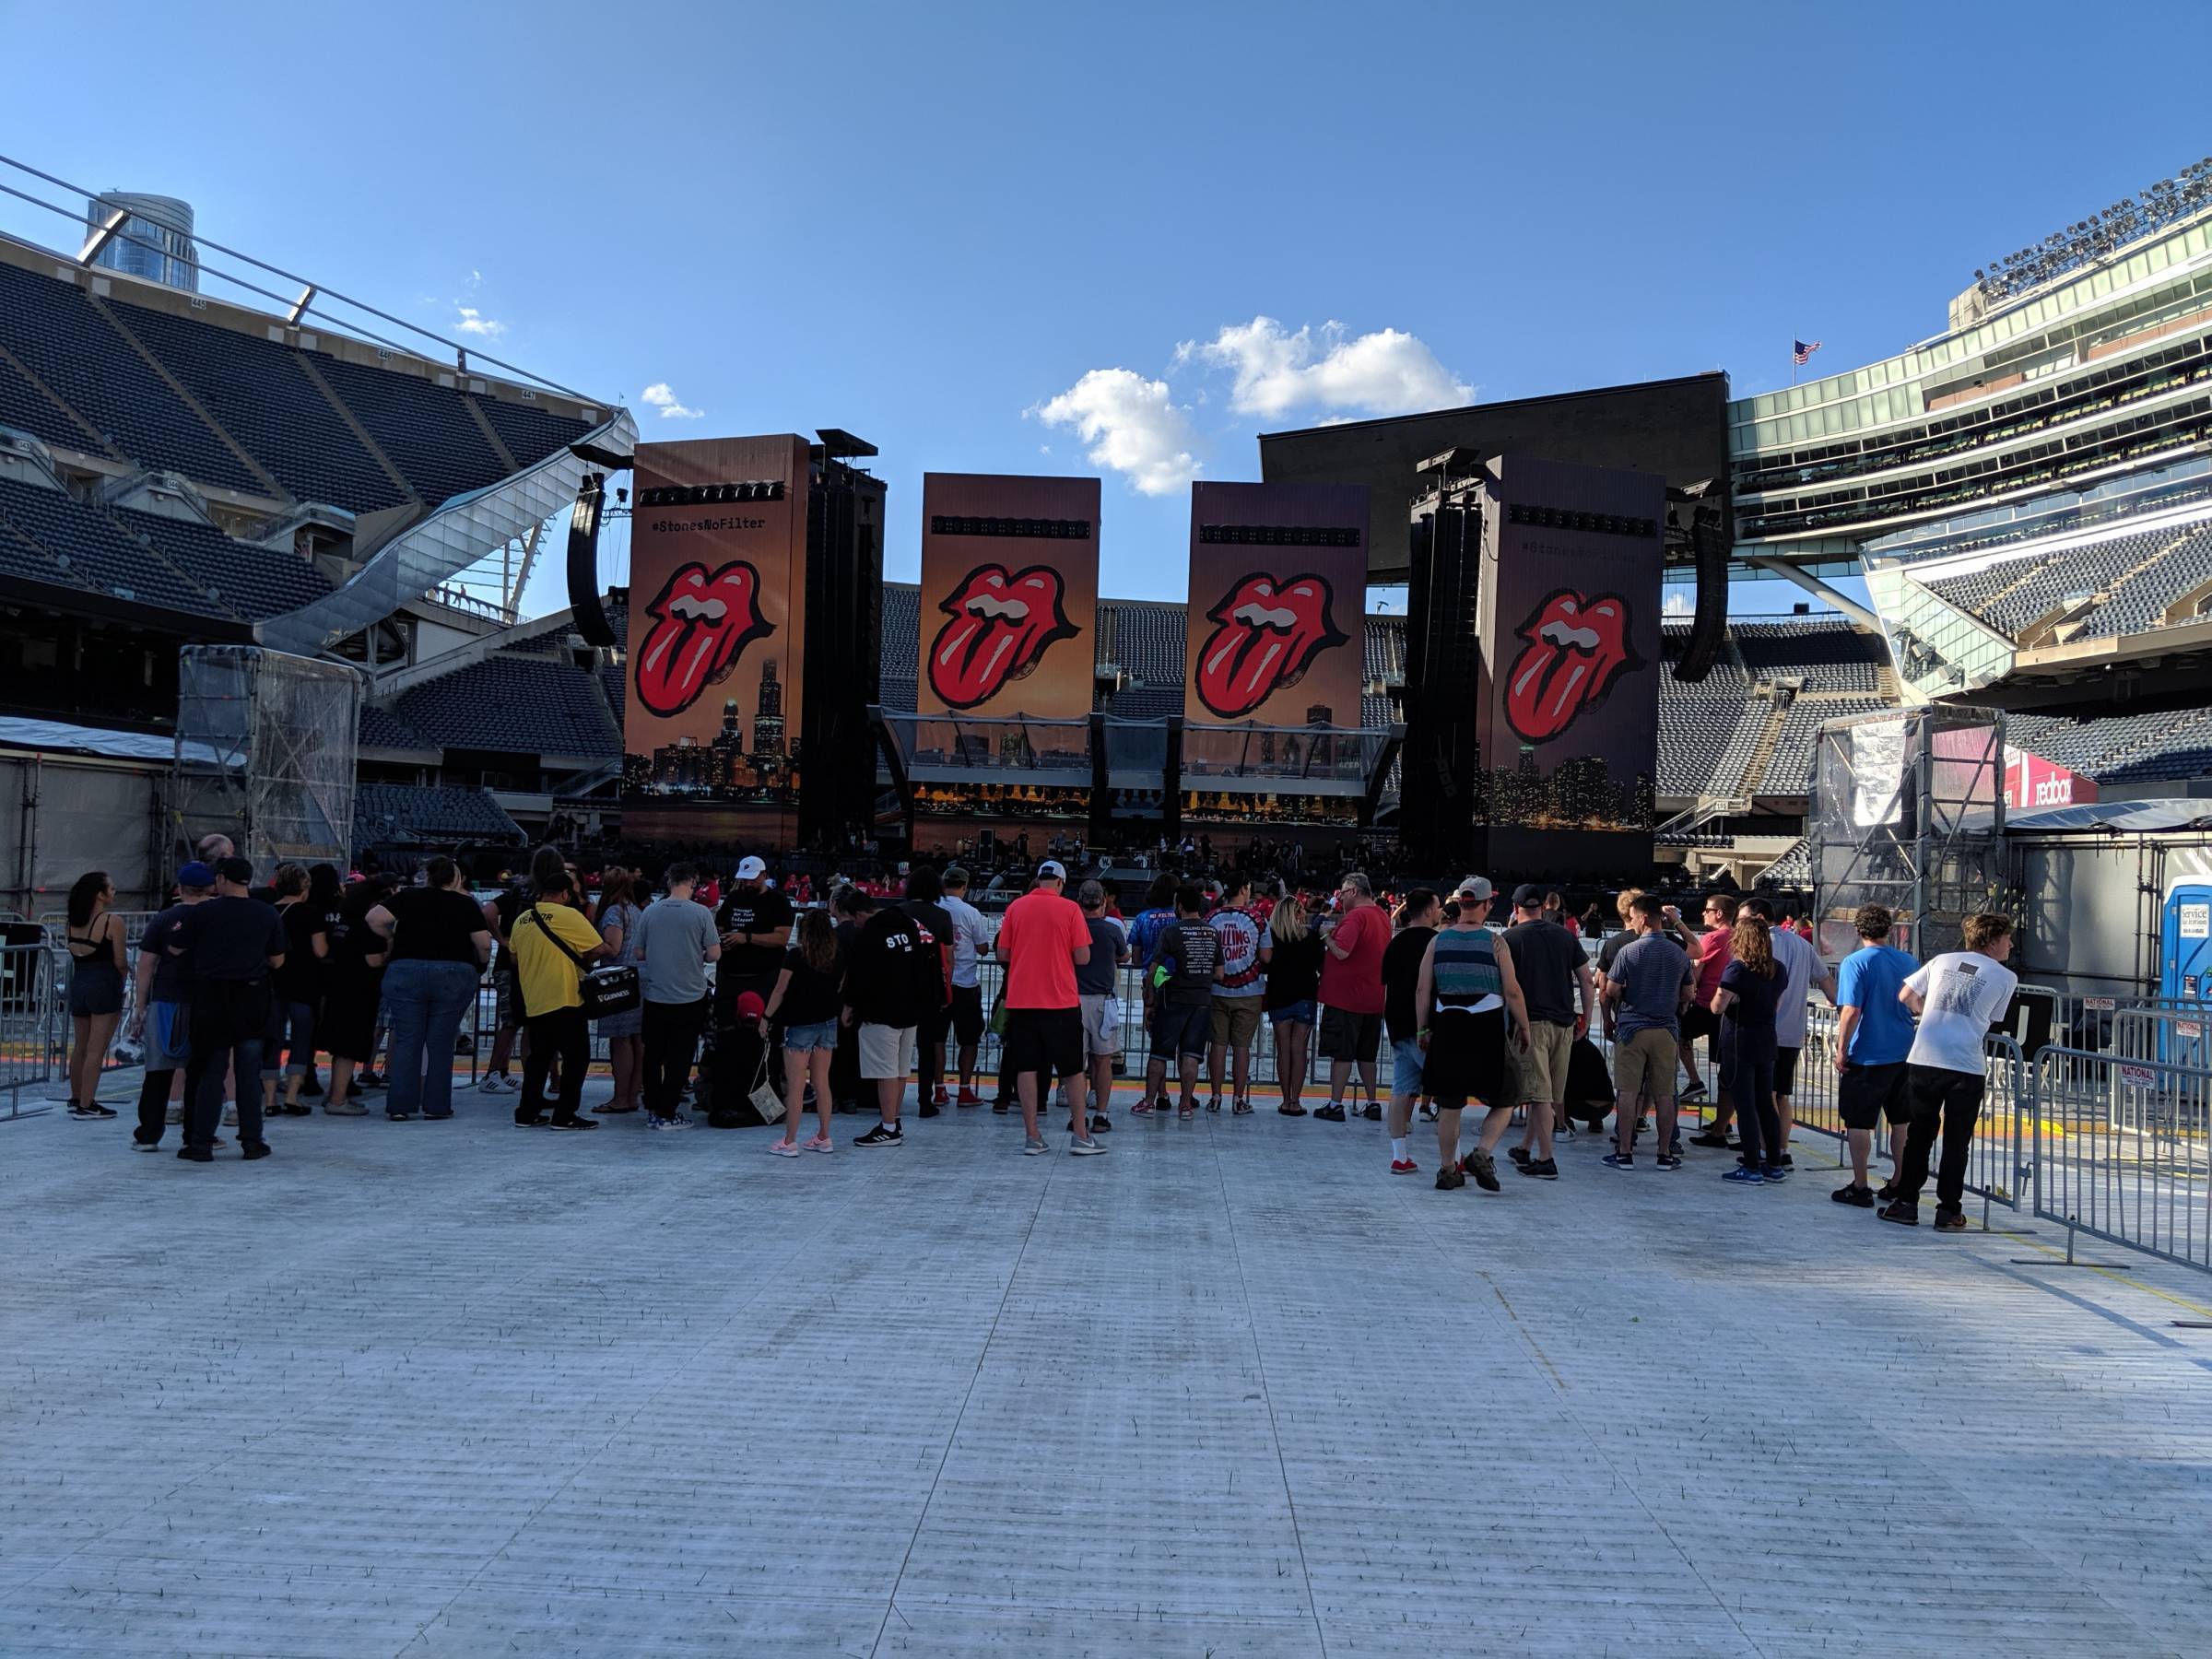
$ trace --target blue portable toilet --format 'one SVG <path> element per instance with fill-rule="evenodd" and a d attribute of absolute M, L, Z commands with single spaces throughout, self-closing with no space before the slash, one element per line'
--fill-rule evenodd
<path fill-rule="evenodd" d="M 2160 924 L 2161 994 L 2169 1008 L 2181 1011 L 2178 1018 L 2160 1020 L 2159 1059 L 2167 1064 L 2202 1067 L 2212 1058 L 2212 879 L 2194 876 L 2175 878 L 2169 883 Z"/>

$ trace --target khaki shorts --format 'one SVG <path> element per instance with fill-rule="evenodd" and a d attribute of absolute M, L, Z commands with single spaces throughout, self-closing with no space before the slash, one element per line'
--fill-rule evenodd
<path fill-rule="evenodd" d="M 1123 1047 L 1118 998 L 1110 994 L 1082 994 L 1079 998 L 1085 1051 L 1088 1057 L 1119 1056 Z"/>
<path fill-rule="evenodd" d="M 858 1061 L 860 1076 L 865 1080 L 904 1079 L 913 1072 L 918 1044 L 916 1028 L 894 1028 L 882 1024 L 863 1023 L 858 1026 Z"/>
<path fill-rule="evenodd" d="M 1671 1031 L 1649 1028 L 1617 1044 L 1615 1057 L 1615 1084 L 1618 1094 L 1624 1099 L 1647 1098 L 1658 1102 L 1675 1098 L 1677 1042 Z"/>
<path fill-rule="evenodd" d="M 1248 1049 L 1254 1041 L 1260 1025 L 1262 997 L 1226 997 L 1216 995 L 1212 1001 L 1209 1024 L 1209 1041 L 1216 1046 L 1227 1045 L 1238 1049 Z"/>
<path fill-rule="evenodd" d="M 1566 1101 L 1570 1065 L 1575 1039 L 1573 1026 L 1532 1020 L 1527 1051 L 1517 1056 L 1522 1088 L 1521 1099 L 1524 1105 L 1546 1102 L 1560 1106 Z"/>

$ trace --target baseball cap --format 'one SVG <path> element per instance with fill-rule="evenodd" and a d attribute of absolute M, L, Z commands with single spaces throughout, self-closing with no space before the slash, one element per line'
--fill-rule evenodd
<path fill-rule="evenodd" d="M 181 888 L 209 888 L 216 884 L 215 871 L 205 862 L 192 861 L 182 865 L 176 875 L 177 883 Z"/>
<path fill-rule="evenodd" d="M 1534 883 L 1524 883 L 1517 887 L 1512 895 L 1512 903 L 1517 908 L 1541 908 L 1546 900 L 1547 889 Z"/>
<path fill-rule="evenodd" d="M 747 856 L 740 861 L 735 870 L 735 878 L 740 880 L 756 879 L 762 877 L 766 873 L 765 862 L 758 856 Z"/>
<path fill-rule="evenodd" d="M 1493 885 L 1487 877 L 1472 875 L 1463 877 L 1454 890 L 1453 898 L 1465 898 L 1479 900 L 1488 900 L 1494 894 Z"/>
<path fill-rule="evenodd" d="M 1047 860 L 1039 866 L 1038 875 L 1040 878 L 1056 878 L 1065 880 L 1067 873 L 1064 865 L 1057 860 Z"/>
<path fill-rule="evenodd" d="M 215 866 L 215 874 L 219 879 L 241 885 L 252 884 L 253 877 L 253 866 L 249 861 L 239 857 L 231 857 L 218 861 Z"/>
<path fill-rule="evenodd" d="M 738 1017 L 746 1018 L 756 1018 L 765 1013 L 765 1003 L 757 992 L 748 991 L 739 994 L 735 1000 L 735 1010 Z"/>

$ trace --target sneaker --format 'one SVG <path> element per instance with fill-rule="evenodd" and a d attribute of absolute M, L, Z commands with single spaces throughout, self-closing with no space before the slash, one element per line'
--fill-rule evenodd
<path fill-rule="evenodd" d="M 131 1148 L 135 1152 L 144 1153 L 151 1153 L 159 1150 L 159 1143 L 141 1140 L 134 1136 Z"/>
<path fill-rule="evenodd" d="M 879 1123 L 877 1126 L 856 1137 L 853 1144 L 860 1147 L 892 1147 L 903 1145 L 902 1129 L 898 1125 Z"/>
<path fill-rule="evenodd" d="M 1525 1147 L 1515 1147 L 1509 1149 L 1508 1156 L 1512 1162 L 1518 1167 L 1525 1168 L 1531 1162 L 1531 1154 Z"/>
<path fill-rule="evenodd" d="M 1876 1196 L 1872 1189 L 1853 1183 L 1831 1192 L 1831 1200 L 1837 1203 L 1863 1208 L 1875 1207 Z"/>
<path fill-rule="evenodd" d="M 387 1112 L 388 1121 L 395 1123 L 409 1122 L 414 1120 L 417 1114 L 410 1112 Z"/>
<path fill-rule="evenodd" d="M 172 1102 L 166 1108 L 165 1124 L 178 1126 L 182 1121 L 182 1102 Z"/>
<path fill-rule="evenodd" d="M 1419 1166 L 1410 1159 L 1391 1160 L 1390 1169 L 1392 1173 L 1399 1175 L 1411 1175 L 1419 1173 Z"/>
<path fill-rule="evenodd" d="M 971 1088 L 964 1086 L 959 1089 L 956 1100 L 957 1106 L 960 1108 L 971 1108 L 982 1104 L 982 1096 Z"/>
<path fill-rule="evenodd" d="M 477 1083 L 478 1091 L 488 1094 L 497 1094 L 506 1091 L 512 1085 L 505 1073 L 486 1073 Z"/>
<path fill-rule="evenodd" d="M 1785 1169 L 1794 1170 L 1794 1157 L 1785 1151 L 1781 1157 L 1779 1161 L 1781 1166 Z"/>
<path fill-rule="evenodd" d="M 1683 1140 L 1678 1129 L 1673 1136 L 1665 1155 L 1678 1163 L 1682 1157 Z M 1593 1132 L 1596 1132 L 1594 1126 Z"/>
<path fill-rule="evenodd" d="M 1606 1167 L 1620 1170 L 1630 1170 L 1634 1168 L 1633 1153 L 1626 1155 L 1615 1152 L 1605 1155 L 1600 1161 Z"/>
<path fill-rule="evenodd" d="M 186 1147 L 181 1148 L 176 1155 L 180 1160 L 190 1161 L 197 1163 L 210 1163 L 215 1160 L 212 1150 Z"/>
<path fill-rule="evenodd" d="M 355 1100 L 348 1099 L 344 1100 L 326 1100 L 322 1109 L 326 1115 L 353 1116 L 367 1115 L 369 1109 L 364 1103 Z"/>
<path fill-rule="evenodd" d="M 1382 1121 L 1383 1114 L 1382 1110 L 1379 1104 L 1371 1102 L 1364 1109 L 1361 1115 L 1367 1121 Z"/>
<path fill-rule="evenodd" d="M 359 1080 L 364 1088 L 373 1089 L 381 1089 L 388 1087 L 388 1077 L 385 1072 L 371 1070 L 359 1075 Z"/>
<path fill-rule="evenodd" d="M 1418 1116 L 1423 1123 L 1434 1123 L 1438 1117 L 1438 1109 L 1432 1104 L 1423 1103 L 1418 1108 Z"/>
<path fill-rule="evenodd" d="M 1894 1181 L 1886 1181 L 1883 1185 L 1872 1194 L 1878 1205 L 1886 1206 L 1895 1201 L 1897 1196 Z"/>
<path fill-rule="evenodd" d="M 1723 1177 L 1724 1181 L 1737 1184 L 1764 1184 L 1766 1178 L 1761 1171 L 1740 1165 L 1726 1171 Z"/>
<path fill-rule="evenodd" d="M 1709 1131 L 1704 1131 L 1688 1137 L 1688 1145 L 1725 1150 L 1729 1145 L 1726 1135 Z"/>
<path fill-rule="evenodd" d="M 1520 1173 L 1535 1179 L 1555 1181 L 1559 1177 L 1555 1159 L 1528 1161 L 1520 1166 Z"/>
<path fill-rule="evenodd" d="M 1010 1104 L 1005 1100 L 993 1101 L 992 1108 L 993 1113 L 1004 1115 L 1008 1113 L 1010 1110 Z"/>
<path fill-rule="evenodd" d="M 1909 1204 L 1901 1199 L 1896 1199 L 1877 1211 L 1879 1218 L 1905 1226 L 1918 1226 L 1917 1203 Z"/>
<path fill-rule="evenodd" d="M 834 1143 L 829 1136 L 818 1134 L 802 1144 L 802 1150 L 828 1155 L 834 1153 Z"/>
<path fill-rule="evenodd" d="M 1234 1101 L 1232 1109 L 1232 1115 L 1251 1115 L 1253 1112 L 1253 1103 L 1247 1099 L 1239 1099 Z"/>
<path fill-rule="evenodd" d="M 1456 1167 L 1447 1165 L 1439 1171 L 1435 1182 L 1436 1190 L 1454 1190 L 1465 1186 L 1466 1178 L 1464 1172 Z"/>
<path fill-rule="evenodd" d="M 941 1110 L 940 1106 L 933 1100 L 923 1100 L 918 1109 L 918 1114 L 921 1118 L 927 1119 L 938 1116 Z"/>
<path fill-rule="evenodd" d="M 1791 1171 L 1786 1166 L 1779 1164 L 1768 1164 L 1763 1171 L 1763 1179 L 1770 1183 L 1777 1182 L 1786 1180 Z"/>
<path fill-rule="evenodd" d="M 1095 1138 L 1087 1136 L 1072 1139 L 1069 1150 L 1073 1156 L 1093 1156 L 1102 1154 L 1108 1149 Z"/>
<path fill-rule="evenodd" d="M 1707 1089 L 1703 1082 L 1696 1082 L 1685 1086 L 1677 1091 L 1677 1100 L 1684 1101 L 1701 1101 L 1707 1098 Z"/>
<path fill-rule="evenodd" d="M 272 1148 L 266 1142 L 241 1146 L 241 1161 L 252 1161 L 266 1158 L 272 1155 Z"/>
<path fill-rule="evenodd" d="M 953 1104 L 950 1092 L 947 1087 L 941 1084 L 935 1087 L 932 1103 L 938 1107 Z"/>
<path fill-rule="evenodd" d="M 499 1077 L 501 1088 L 507 1092 L 512 1093 L 520 1092 L 522 1086 L 520 1079 L 506 1073 L 499 1073 Z"/>
<path fill-rule="evenodd" d="M 1939 1205 L 1934 1222 L 1934 1230 L 1947 1232 L 1962 1232 L 1968 1230 L 1968 1224 L 1962 1209 L 1946 1207 Z"/>
<path fill-rule="evenodd" d="M 1024 1155 L 1031 1156 L 1043 1155 L 1050 1149 L 1041 1135 L 1030 1135 L 1025 1137 L 1023 1151 Z"/>
<path fill-rule="evenodd" d="M 302 1117 L 312 1115 L 313 1109 L 300 1101 L 285 1101 L 274 1110 L 287 1117 Z"/>
<path fill-rule="evenodd" d="M 69 1104 L 68 1113 L 71 1117 L 82 1120 L 92 1120 L 112 1119 L 117 1115 L 115 1111 L 97 1101 L 77 1102 L 74 1101 Z"/>
<path fill-rule="evenodd" d="M 1108 1117 L 1101 1112 L 1090 1116 L 1088 1126 L 1090 1134 L 1094 1135 L 1112 1132 L 1112 1126 Z"/>
<path fill-rule="evenodd" d="M 669 1132 L 685 1130 L 690 1126 L 690 1120 L 678 1112 L 665 1118 L 653 1114 L 647 1116 L 646 1126 L 650 1131 Z"/>
<path fill-rule="evenodd" d="M 1678 1154 L 1670 1154 L 1658 1157 L 1655 1160 L 1655 1167 L 1662 1171 L 1674 1171 L 1682 1169 L 1685 1161 Z"/>
<path fill-rule="evenodd" d="M 1337 1102 L 1321 1108 L 1315 1109 L 1312 1115 L 1318 1120 L 1338 1123 L 1347 1121 L 1345 1108 Z"/>
<path fill-rule="evenodd" d="M 236 1103 L 229 1103 L 225 1106 L 220 1122 L 223 1126 L 235 1126 L 239 1124 Z"/>
<path fill-rule="evenodd" d="M 788 1158 L 796 1158 L 800 1156 L 802 1147 L 796 1141 L 780 1139 L 771 1143 L 768 1149 L 771 1155 Z"/>
<path fill-rule="evenodd" d="M 1141 1099 L 1131 1109 L 1133 1115 L 1148 1117 L 1155 1113 L 1155 1106 L 1150 1099 Z"/>
<path fill-rule="evenodd" d="M 557 1115 L 549 1119 L 544 1126 L 556 1131 L 582 1132 L 598 1130 L 602 1125 L 595 1119 L 581 1116 L 563 1118 Z"/>
<path fill-rule="evenodd" d="M 1487 1192 L 1498 1192 L 1501 1189 L 1498 1177 L 1493 1154 L 1478 1147 L 1468 1153 L 1463 1160 L 1462 1168 L 1466 1174 L 1472 1175 L 1478 1187 Z"/>
<path fill-rule="evenodd" d="M 1208 1112 L 1218 1113 L 1221 1109 L 1221 1097 L 1217 1093 L 1208 1098 L 1206 1104 L 1206 1109 Z"/>

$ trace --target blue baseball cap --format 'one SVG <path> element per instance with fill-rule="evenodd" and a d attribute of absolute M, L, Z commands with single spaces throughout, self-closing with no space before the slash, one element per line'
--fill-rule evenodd
<path fill-rule="evenodd" d="M 181 888 L 211 888 L 217 884 L 215 871 L 205 862 L 192 861 L 181 866 L 177 873 L 177 883 Z"/>

